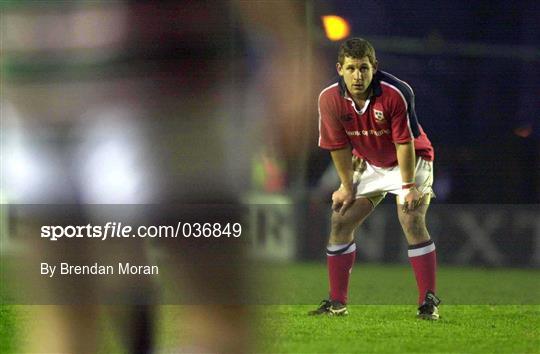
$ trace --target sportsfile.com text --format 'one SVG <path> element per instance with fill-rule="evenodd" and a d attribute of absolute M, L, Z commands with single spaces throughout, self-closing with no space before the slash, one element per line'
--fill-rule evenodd
<path fill-rule="evenodd" d="M 135 227 L 119 222 L 108 222 L 103 225 L 94 225 L 90 224 L 84 225 L 45 225 L 41 227 L 41 238 L 46 238 L 53 242 L 63 238 L 72 239 L 86 238 L 104 240 L 115 238 L 173 238 L 182 237 L 187 238 L 191 237 L 196 238 L 217 238 L 222 237 L 227 238 L 232 237 L 237 238 L 241 236 L 242 232 L 242 225 L 239 223 L 188 223 L 179 221 L 175 226 L 169 225 L 142 225 Z"/>

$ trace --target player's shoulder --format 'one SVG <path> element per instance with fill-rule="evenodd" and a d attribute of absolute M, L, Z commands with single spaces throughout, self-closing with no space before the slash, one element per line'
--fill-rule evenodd
<path fill-rule="evenodd" d="M 339 98 L 341 95 L 340 91 L 339 82 L 335 82 L 329 85 L 328 85 L 322 89 L 319 95 L 319 101 L 332 99 Z"/>
<path fill-rule="evenodd" d="M 377 71 L 377 79 L 380 84 L 383 96 L 391 98 L 397 98 L 399 97 L 403 99 L 409 104 L 414 98 L 414 92 L 411 86 L 405 81 L 387 72 L 383 71 Z"/>

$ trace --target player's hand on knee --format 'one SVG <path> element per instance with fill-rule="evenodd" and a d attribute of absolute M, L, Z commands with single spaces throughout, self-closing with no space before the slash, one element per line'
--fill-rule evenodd
<path fill-rule="evenodd" d="M 342 187 L 341 187 L 332 194 L 332 207 L 333 211 L 337 212 L 341 215 L 344 215 L 346 211 L 354 202 L 354 193 L 352 190 L 348 190 Z"/>
<path fill-rule="evenodd" d="M 406 213 L 407 212 L 415 210 L 421 203 L 423 195 L 416 187 L 411 187 L 405 195 L 404 198 L 404 203 L 402 207 L 402 211 Z"/>

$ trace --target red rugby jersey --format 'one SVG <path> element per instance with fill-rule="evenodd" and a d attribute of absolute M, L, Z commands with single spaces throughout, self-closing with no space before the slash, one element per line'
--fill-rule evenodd
<path fill-rule="evenodd" d="M 342 78 L 338 82 L 324 89 L 319 96 L 319 146 L 324 149 L 335 150 L 351 145 L 354 154 L 379 167 L 392 167 L 397 165 L 397 157 L 394 143 L 404 143 L 414 140 L 416 155 L 430 161 L 434 160 L 434 151 L 430 141 L 418 122 L 415 111 L 414 102 L 414 92 L 408 84 L 383 71 L 377 71 L 373 78 L 372 85 L 372 95 L 363 107 L 358 107 L 350 97 Z"/>

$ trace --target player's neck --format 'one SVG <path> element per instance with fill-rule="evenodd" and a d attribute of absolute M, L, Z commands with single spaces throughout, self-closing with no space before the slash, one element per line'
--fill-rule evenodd
<path fill-rule="evenodd" d="M 371 86 L 366 92 L 355 96 L 351 95 L 351 97 L 354 101 L 359 107 L 363 107 L 365 104 L 365 103 L 371 95 L 372 89 L 371 91 Z"/>

